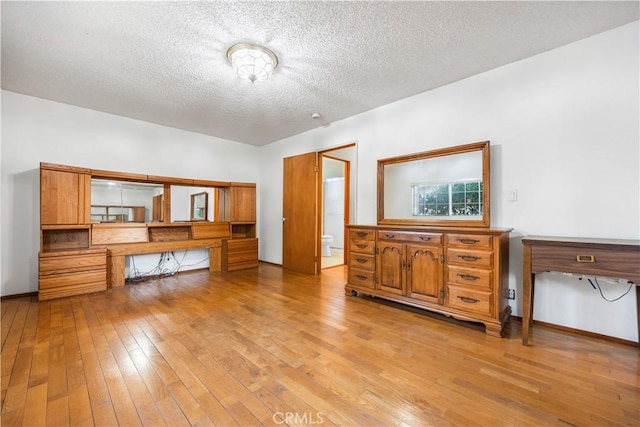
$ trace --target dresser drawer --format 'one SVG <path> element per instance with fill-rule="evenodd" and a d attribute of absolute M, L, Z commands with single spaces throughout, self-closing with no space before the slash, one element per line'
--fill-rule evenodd
<path fill-rule="evenodd" d="M 58 256 L 41 256 L 39 259 L 39 274 L 42 276 L 59 274 L 95 270 L 106 269 L 106 252 L 99 254 L 78 255 Z"/>
<path fill-rule="evenodd" d="M 369 271 L 375 271 L 375 256 L 370 254 L 356 253 L 355 252 L 351 254 L 349 261 L 349 266 L 353 268 L 366 270 Z"/>
<path fill-rule="evenodd" d="M 485 251 L 456 248 L 448 248 L 446 259 L 448 263 L 462 265 L 472 267 L 481 267 L 490 268 L 493 264 L 493 251 Z"/>
<path fill-rule="evenodd" d="M 442 233 L 413 232 L 389 230 L 382 230 L 377 232 L 377 237 L 379 240 L 392 241 L 398 241 L 415 243 L 436 244 L 442 244 Z"/>
<path fill-rule="evenodd" d="M 349 240 L 349 249 L 351 252 L 355 252 L 371 254 L 375 254 L 375 240 Z"/>
<path fill-rule="evenodd" d="M 491 299 L 492 293 L 489 291 L 484 291 L 463 287 L 448 285 L 447 290 L 446 304 L 450 307 L 462 310 L 489 316 L 492 315 L 493 310 L 492 309 Z"/>
<path fill-rule="evenodd" d="M 258 245 L 258 238 L 252 238 L 251 239 L 247 239 L 227 240 L 226 242 L 228 253 L 235 252 L 252 251 L 256 251 L 257 255 Z"/>
<path fill-rule="evenodd" d="M 375 230 L 355 229 L 351 229 L 349 232 L 349 239 L 354 240 L 375 240 Z"/>
<path fill-rule="evenodd" d="M 238 252 L 228 253 L 227 263 L 231 264 L 244 263 L 251 261 L 257 263 L 258 259 L 258 255 L 256 251 L 250 251 L 248 252 Z"/>
<path fill-rule="evenodd" d="M 363 287 L 374 289 L 375 285 L 375 276 L 374 272 L 352 268 L 349 268 L 348 278 L 348 282 L 353 285 Z"/>
<path fill-rule="evenodd" d="M 492 236 L 488 235 L 468 234 L 447 234 L 447 245 L 450 246 L 478 249 L 491 250 L 493 245 L 493 240 Z"/>
<path fill-rule="evenodd" d="M 72 273 L 47 276 L 41 276 L 39 279 L 39 289 L 44 290 L 63 287 L 72 287 L 77 285 L 94 284 L 98 284 L 102 285 L 101 290 L 106 290 L 106 268 L 101 271 L 96 271 Z"/>
<path fill-rule="evenodd" d="M 446 269 L 446 282 L 450 283 L 454 283 L 477 288 L 485 288 L 489 289 L 491 287 L 492 279 L 492 271 L 490 270 L 467 268 L 450 265 L 448 265 Z"/>

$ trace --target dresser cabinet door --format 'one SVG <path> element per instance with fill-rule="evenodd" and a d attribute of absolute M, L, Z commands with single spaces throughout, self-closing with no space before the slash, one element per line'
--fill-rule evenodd
<path fill-rule="evenodd" d="M 442 252 L 442 248 L 438 246 L 412 245 L 407 245 L 407 278 L 408 296 L 417 299 L 428 302 L 437 303 L 442 303 L 443 275 Z"/>
<path fill-rule="evenodd" d="M 406 266 L 405 253 L 405 244 L 383 241 L 379 241 L 376 246 L 377 250 L 377 257 L 376 261 L 377 271 L 377 289 L 388 292 L 401 295 L 406 295 L 405 280 L 405 270 Z"/>

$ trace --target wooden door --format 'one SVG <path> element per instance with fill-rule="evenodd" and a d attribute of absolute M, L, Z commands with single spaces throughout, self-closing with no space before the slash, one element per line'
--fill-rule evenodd
<path fill-rule="evenodd" d="M 306 154 L 285 158 L 283 168 L 283 269 L 309 274 L 319 274 L 316 250 L 318 239 L 316 225 L 317 153 L 313 152 Z"/>
<path fill-rule="evenodd" d="M 410 297 L 424 301 L 435 303 L 442 303 L 441 292 L 443 288 L 443 273 L 442 256 L 443 252 L 442 248 L 437 246 L 417 245 L 408 245 L 407 250 L 407 283 L 408 293 Z"/>
<path fill-rule="evenodd" d="M 405 245 L 400 243 L 379 241 L 376 246 L 377 257 L 376 261 L 377 275 L 377 281 L 376 285 L 377 289 L 388 292 L 400 295 L 406 295 L 405 289 L 405 270 L 406 266 L 405 255 Z"/>

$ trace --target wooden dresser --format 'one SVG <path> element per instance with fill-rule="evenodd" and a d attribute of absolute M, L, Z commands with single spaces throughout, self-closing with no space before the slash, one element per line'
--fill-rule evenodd
<path fill-rule="evenodd" d="M 509 242 L 510 229 L 436 227 L 372 226 L 350 225 L 348 229 L 348 282 L 345 287 L 346 293 L 351 295 L 364 294 L 378 297 L 436 312 L 459 319 L 483 323 L 487 334 L 500 337 L 504 325 L 509 319 L 511 308 L 507 303 L 507 285 Z"/>

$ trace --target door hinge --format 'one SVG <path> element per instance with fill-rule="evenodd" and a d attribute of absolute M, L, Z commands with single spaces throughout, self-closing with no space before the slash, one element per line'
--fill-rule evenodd
<path fill-rule="evenodd" d="M 444 263 L 445 263 L 446 259 L 444 254 L 442 254 L 441 257 L 441 262 Z"/>
<path fill-rule="evenodd" d="M 442 290 L 440 292 L 440 298 L 445 298 L 445 292 L 446 291 Z"/>

